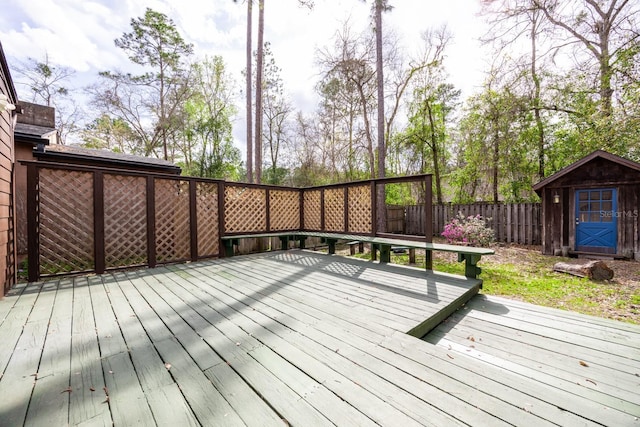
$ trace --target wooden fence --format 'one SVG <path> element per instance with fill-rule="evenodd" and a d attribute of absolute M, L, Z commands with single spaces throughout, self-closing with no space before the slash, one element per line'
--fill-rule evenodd
<path fill-rule="evenodd" d="M 479 215 L 487 220 L 487 225 L 494 230 L 497 242 L 537 245 L 541 244 L 542 221 L 541 216 L 541 205 L 537 203 L 504 204 L 482 203 L 460 205 L 454 204 L 433 205 L 433 212 L 432 216 L 434 236 L 440 236 L 446 224 L 460 213 L 465 217 Z M 393 212 L 387 217 L 397 219 L 388 225 L 398 232 L 402 232 L 406 234 L 424 234 L 425 224 L 424 206 L 404 206 L 404 224 L 398 223 L 399 209 L 402 213 L 402 207 L 389 207 L 388 211 Z"/>
<path fill-rule="evenodd" d="M 139 266 L 153 267 L 163 263 L 190 261 L 225 255 L 221 250 L 223 237 L 304 231 L 333 232 L 355 235 L 380 236 L 388 231 L 377 225 L 376 196 L 381 186 L 412 184 L 427 190 L 422 196 L 431 211 L 431 175 L 396 177 L 322 186 L 302 189 L 298 188 L 229 182 L 217 180 L 54 163 L 25 161 L 27 168 L 27 202 L 28 264 L 29 282 L 37 281 L 40 277 L 83 272 L 102 273 L 107 270 Z M 421 237 L 430 241 L 432 233 L 429 227 Z"/>

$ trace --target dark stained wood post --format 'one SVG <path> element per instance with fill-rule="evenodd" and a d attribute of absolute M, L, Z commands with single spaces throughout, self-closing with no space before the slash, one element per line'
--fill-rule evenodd
<path fill-rule="evenodd" d="M 300 189 L 299 192 L 299 229 L 301 230 L 305 230 L 304 217 L 304 207 L 305 209 L 304 202 L 304 189 Z"/>
<path fill-rule="evenodd" d="M 320 223 L 320 231 L 325 231 L 325 198 L 324 193 L 325 193 L 324 189 L 320 189 L 320 214 L 321 218 Z"/>
<path fill-rule="evenodd" d="M 224 181 L 220 181 L 217 188 L 218 194 L 218 228 L 219 246 L 218 244 L 219 257 L 223 257 L 227 255 L 225 253 L 226 241 L 222 240 L 222 238 L 225 234 L 225 185 Z"/>
<path fill-rule="evenodd" d="M 264 189 L 265 193 L 265 198 L 266 220 L 266 228 L 264 231 L 268 233 L 269 232 L 271 231 L 271 216 L 270 195 L 270 190 L 271 189 L 268 188 Z"/>
<path fill-rule="evenodd" d="M 197 212 L 197 182 L 193 179 L 189 179 L 189 203 L 190 225 L 190 253 L 191 261 L 198 261 L 198 235 Z"/>
<path fill-rule="evenodd" d="M 371 236 L 375 237 L 377 233 L 377 184 L 375 180 L 371 180 L 370 188 L 371 208 Z M 371 242 L 370 247 L 371 260 L 374 261 L 377 259 L 377 245 Z"/>
<path fill-rule="evenodd" d="M 349 220 L 349 187 L 345 186 L 343 190 L 344 194 L 343 193 L 344 199 L 344 232 L 347 233 L 349 232 L 348 222 Z"/>
<path fill-rule="evenodd" d="M 371 237 L 375 237 L 377 233 L 377 215 L 376 211 L 377 207 L 376 200 L 377 202 L 377 195 L 376 191 L 377 191 L 376 181 L 372 180 L 370 185 L 371 189 L 370 191 L 371 209 Z"/>
<path fill-rule="evenodd" d="M 104 223 L 105 219 L 104 210 L 104 176 L 102 171 L 95 171 L 93 174 L 93 190 L 94 212 L 94 266 L 96 274 L 103 274 L 105 271 L 105 234 Z"/>
<path fill-rule="evenodd" d="M 432 219 L 433 215 L 432 188 L 432 175 L 425 176 L 425 240 L 427 243 L 431 243 L 433 238 L 433 224 Z M 426 249 L 425 254 L 425 268 L 428 270 L 433 270 L 432 251 Z"/>
<path fill-rule="evenodd" d="M 146 194 L 147 214 L 147 249 L 148 267 L 153 268 L 157 265 L 156 252 L 156 244 L 155 233 L 156 229 L 155 224 L 155 182 L 153 176 L 147 176 Z"/>
<path fill-rule="evenodd" d="M 28 282 L 34 282 L 38 281 L 40 272 L 39 257 L 39 217 L 38 194 L 39 188 L 38 183 L 39 179 L 37 166 L 34 164 L 27 164 L 27 218 L 28 240 Z"/>

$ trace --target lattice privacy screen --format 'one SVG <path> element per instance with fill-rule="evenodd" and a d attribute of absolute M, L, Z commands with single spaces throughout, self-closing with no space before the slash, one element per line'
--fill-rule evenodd
<path fill-rule="evenodd" d="M 325 226 L 325 231 L 344 232 L 345 228 L 344 217 L 344 196 L 345 188 L 333 188 L 324 190 L 324 204 Z"/>
<path fill-rule="evenodd" d="M 105 264 L 107 268 L 146 264 L 147 258 L 146 178 L 112 174 L 104 174 L 104 219 L 105 241 Z"/>
<path fill-rule="evenodd" d="M 269 194 L 270 200 L 270 231 L 278 231 L 295 230 L 300 228 L 300 200 L 299 191 L 275 190 L 270 190 Z"/>
<path fill-rule="evenodd" d="M 218 239 L 219 235 L 218 224 L 218 183 L 198 182 L 196 186 L 197 233 L 198 237 L 198 256 L 201 257 L 211 256 L 219 254 L 219 244 Z"/>
<path fill-rule="evenodd" d="M 156 257 L 158 262 L 167 262 L 181 260 L 190 258 L 190 233 L 189 210 L 189 181 L 166 179 L 155 179 L 155 225 Z"/>
<path fill-rule="evenodd" d="M 348 187 L 348 232 L 357 233 L 371 233 L 372 229 L 372 223 L 371 188 L 369 185 Z"/>
<path fill-rule="evenodd" d="M 39 254 L 40 274 L 44 275 L 62 273 L 88 271 L 93 270 L 94 266 L 93 173 L 51 169 L 41 169 L 39 177 L 39 213 L 40 249 Z"/>
<path fill-rule="evenodd" d="M 305 190 L 303 198 L 304 207 L 303 211 L 304 217 L 304 228 L 308 230 L 321 230 L 321 190 Z"/>
<path fill-rule="evenodd" d="M 267 227 L 266 220 L 266 190 L 262 188 L 256 188 L 241 186 L 225 185 L 225 233 L 234 233 L 265 232 Z"/>

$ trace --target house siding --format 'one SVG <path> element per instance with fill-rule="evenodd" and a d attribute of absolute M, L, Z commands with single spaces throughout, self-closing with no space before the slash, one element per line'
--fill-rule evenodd
<path fill-rule="evenodd" d="M 15 260 L 15 227 L 13 211 L 14 205 L 13 194 L 14 146 L 12 116 L 11 112 L 2 110 L 0 114 L 0 283 L 1 295 L 5 294 L 15 282 L 16 275 Z M 9 77 L 5 74 L 4 69 L 0 69 L 0 92 L 15 102 L 10 91 L 10 84 Z"/>

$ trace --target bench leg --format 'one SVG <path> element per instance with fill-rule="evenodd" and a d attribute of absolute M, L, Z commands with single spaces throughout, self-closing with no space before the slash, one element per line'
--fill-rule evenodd
<path fill-rule="evenodd" d="M 409 248 L 409 264 L 415 264 L 416 262 L 415 252 L 415 248 Z"/>
<path fill-rule="evenodd" d="M 227 240 L 224 240 L 224 256 L 227 257 L 232 257 L 234 254 L 234 246 L 238 245 L 238 240 L 236 239 L 231 239 Z"/>
<path fill-rule="evenodd" d="M 332 255 L 335 254 L 336 244 L 336 240 L 334 239 L 327 239 L 328 251 L 328 253 Z"/>
<path fill-rule="evenodd" d="M 284 250 L 288 250 L 289 248 L 289 240 L 290 236 L 281 236 L 279 237 L 281 244 L 281 249 Z"/>
<path fill-rule="evenodd" d="M 360 241 L 358 244 L 358 253 L 362 254 L 364 251 L 364 242 Z"/>
<path fill-rule="evenodd" d="M 432 251 L 430 250 L 426 250 L 425 253 L 425 266 L 426 270 L 432 271 L 433 269 Z"/>
<path fill-rule="evenodd" d="M 465 261 L 465 276 L 471 278 L 476 278 L 481 272 L 481 268 L 476 265 L 481 260 L 481 255 L 469 254 L 464 254 L 458 253 L 458 261 L 460 262 Z"/>
<path fill-rule="evenodd" d="M 350 255 L 353 256 L 355 255 L 355 245 L 349 245 Z"/>
<path fill-rule="evenodd" d="M 392 261 L 390 260 L 391 246 L 389 245 L 381 244 L 380 247 L 380 262 L 383 263 L 389 263 Z"/>
<path fill-rule="evenodd" d="M 299 244 L 299 248 L 301 249 L 305 249 L 306 239 L 308 237 L 304 236 L 300 236 L 299 238 L 298 236 Z"/>
<path fill-rule="evenodd" d="M 371 257 L 371 261 L 375 261 L 377 260 L 377 256 L 378 244 L 372 243 L 370 244 L 371 250 L 370 249 Z"/>

